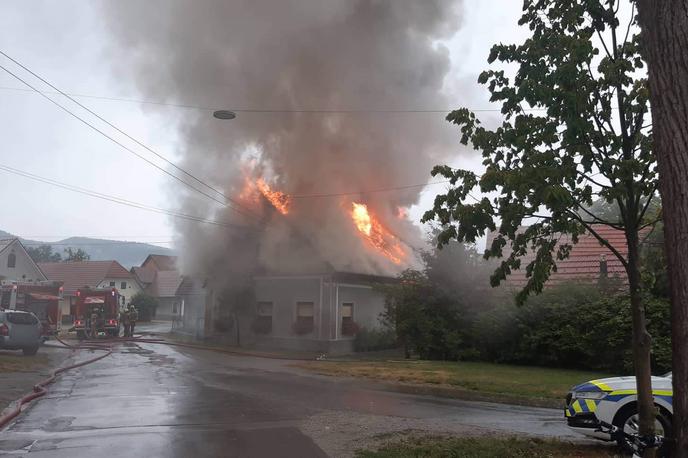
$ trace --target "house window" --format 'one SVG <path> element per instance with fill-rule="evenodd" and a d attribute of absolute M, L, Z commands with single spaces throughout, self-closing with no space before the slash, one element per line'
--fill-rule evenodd
<path fill-rule="evenodd" d="M 342 303 L 341 314 L 341 329 L 342 335 L 347 336 L 352 336 L 356 334 L 358 330 L 355 322 L 354 321 L 354 304 L 350 302 Z"/>
<path fill-rule="evenodd" d="M 111 281 L 109 284 L 110 287 L 115 287 L 116 283 L 117 282 Z"/>
<path fill-rule="evenodd" d="M 7 261 L 7 268 L 15 268 L 16 264 L 16 256 L 14 253 L 10 253 L 8 256 Z"/>
<path fill-rule="evenodd" d="M 127 282 L 123 281 L 120 285 L 120 289 L 126 289 L 127 287 Z"/>
<path fill-rule="evenodd" d="M 253 325 L 253 331 L 258 334 L 268 334 L 272 332 L 272 326 L 273 302 L 258 302 L 256 311 L 257 315 Z"/>
<path fill-rule="evenodd" d="M 314 325 L 314 302 L 297 302 L 296 309 L 296 321 L 294 327 L 295 334 L 307 334 L 313 331 Z"/>

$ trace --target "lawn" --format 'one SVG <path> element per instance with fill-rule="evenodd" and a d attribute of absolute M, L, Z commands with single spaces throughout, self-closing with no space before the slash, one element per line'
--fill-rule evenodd
<path fill-rule="evenodd" d="M 410 360 L 389 360 L 385 361 L 316 361 L 298 364 L 297 366 L 317 373 L 327 375 L 361 377 L 393 382 L 403 382 L 437 387 L 454 388 L 459 391 L 484 395 L 501 400 L 523 401 L 525 403 L 556 406 L 561 404 L 569 389 L 574 385 L 593 379 L 604 378 L 605 374 L 590 372 L 558 369 L 473 362 L 445 362 Z"/>
<path fill-rule="evenodd" d="M 614 448 L 588 445 L 578 445 L 552 440 L 506 438 L 492 437 L 471 437 L 467 438 L 413 438 L 405 441 L 384 446 L 376 450 L 358 451 L 356 457 L 361 458 L 443 458 L 447 457 L 456 458 L 545 458 L 553 457 L 576 458 L 608 458 L 616 456 Z"/>
<path fill-rule="evenodd" d="M 0 353 L 0 373 L 9 372 L 18 372 L 33 371 L 40 368 L 48 363 L 48 357 L 42 353 L 38 353 L 36 356 L 30 357 L 23 356 L 22 351 L 8 351 L 2 350 Z"/>

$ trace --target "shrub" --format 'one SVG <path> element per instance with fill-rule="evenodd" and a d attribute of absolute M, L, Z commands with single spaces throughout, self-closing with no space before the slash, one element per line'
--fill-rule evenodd
<path fill-rule="evenodd" d="M 385 350 L 399 347 L 398 346 L 394 330 L 386 327 L 369 329 L 365 327 L 361 327 L 356 334 L 353 343 L 354 351 L 359 352 Z"/>
<path fill-rule="evenodd" d="M 138 313 L 138 321 L 150 321 L 155 315 L 158 304 L 157 298 L 144 293 L 138 293 L 132 297 L 130 304 L 134 306 Z"/>
<path fill-rule="evenodd" d="M 626 294 L 609 294 L 605 296 L 596 287 L 588 285 L 562 285 L 545 290 L 541 296 L 533 297 L 521 308 L 511 305 L 498 306 L 480 315 L 473 327 L 473 342 L 481 358 L 490 361 L 632 373 L 632 362 L 630 301 Z M 644 299 L 649 331 L 653 338 L 652 360 L 655 372 L 660 373 L 670 369 L 671 359 L 669 308 L 668 300 L 649 296 Z"/>

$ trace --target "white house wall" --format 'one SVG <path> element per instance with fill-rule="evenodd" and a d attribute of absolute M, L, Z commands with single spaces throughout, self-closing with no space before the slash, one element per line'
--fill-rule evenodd
<path fill-rule="evenodd" d="M 105 278 L 100 284 L 95 287 L 100 288 L 112 288 L 111 283 L 114 282 L 114 287 L 119 291 L 120 295 L 124 297 L 124 303 L 129 304 L 133 296 L 142 291 L 138 283 L 132 278 L 123 279 L 121 278 Z M 126 282 L 126 288 L 120 288 L 122 282 Z"/>
<path fill-rule="evenodd" d="M 19 243 L 15 241 L 8 247 L 3 250 L 0 254 L 0 276 L 7 280 L 23 281 L 30 282 L 43 281 L 47 279 L 40 271 Z M 14 269 L 7 266 L 9 254 L 14 253 L 16 257 L 16 261 Z"/>
<path fill-rule="evenodd" d="M 314 276 L 312 277 L 259 277 L 254 279 L 256 302 L 273 302 L 272 334 L 258 337 L 260 341 L 271 340 L 276 345 L 289 345 L 289 341 L 315 341 L 347 344 L 340 347 L 344 349 L 350 349 L 352 336 L 342 336 L 341 329 L 342 303 L 354 303 L 354 321 L 361 327 L 372 329 L 380 326 L 379 316 L 384 310 L 384 296 L 370 286 L 362 284 L 349 284 L 333 282 L 329 276 Z M 304 335 L 296 335 L 293 331 L 293 325 L 296 319 L 296 303 L 302 301 L 314 303 L 314 332 Z M 333 349 L 332 345 L 320 345 L 316 348 Z"/>
<path fill-rule="evenodd" d="M 273 302 L 272 329 L 271 337 L 284 338 L 301 338 L 318 339 L 327 338 L 327 329 L 323 329 L 321 290 L 322 276 L 312 277 L 268 277 L 255 279 L 255 294 L 256 302 Z M 312 333 L 302 336 L 296 335 L 293 331 L 293 325 L 296 319 L 296 302 L 314 302 L 314 329 Z"/>
<path fill-rule="evenodd" d="M 384 310 L 384 296 L 370 286 L 366 285 L 356 285 L 338 284 L 337 325 L 338 332 L 341 338 L 342 304 L 347 303 L 353 303 L 353 321 L 360 327 L 364 327 L 368 329 L 372 329 L 380 327 L 380 315 Z"/>

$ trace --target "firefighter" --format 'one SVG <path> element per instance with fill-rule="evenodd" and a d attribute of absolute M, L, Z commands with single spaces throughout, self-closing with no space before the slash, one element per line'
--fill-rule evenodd
<path fill-rule="evenodd" d="M 126 338 L 129 327 L 129 317 L 127 314 L 127 309 L 123 307 L 122 307 L 119 312 L 119 325 L 123 327 L 124 329 L 124 338 L 125 336 Z M 117 330 L 117 336 L 119 336 L 119 327 Z"/>
<path fill-rule="evenodd" d="M 124 329 L 124 337 L 129 337 L 130 335 L 130 318 L 129 311 L 127 308 L 123 308 L 120 313 L 120 322 L 122 325 Z"/>
<path fill-rule="evenodd" d="M 94 307 L 91 314 L 90 319 L 90 338 L 93 338 L 92 339 L 97 337 L 98 321 L 99 320 L 98 309 Z"/>
<path fill-rule="evenodd" d="M 130 337 L 133 337 L 135 327 L 137 319 L 138 319 L 138 313 L 135 307 L 131 304 L 129 304 L 129 313 L 130 333 Z"/>

